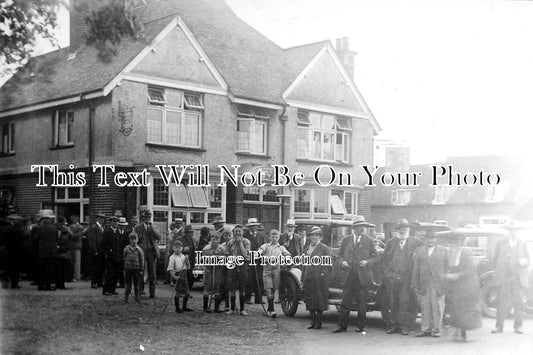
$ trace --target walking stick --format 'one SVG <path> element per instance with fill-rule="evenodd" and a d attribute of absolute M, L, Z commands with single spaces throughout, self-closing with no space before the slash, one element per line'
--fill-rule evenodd
<path fill-rule="evenodd" d="M 212 282 L 212 291 L 209 300 L 208 306 L 208 310 L 210 310 L 214 294 L 215 294 L 215 265 L 213 265 Z"/>
<path fill-rule="evenodd" d="M 254 271 L 256 280 L 257 288 L 258 292 L 261 291 L 260 288 L 260 284 L 257 271 L 257 267 L 255 265 L 254 267 Z M 261 302 L 261 306 L 263 310 L 265 315 L 267 315 L 268 314 L 263 302 Z M 262 295 L 261 296 L 262 298 Z"/>

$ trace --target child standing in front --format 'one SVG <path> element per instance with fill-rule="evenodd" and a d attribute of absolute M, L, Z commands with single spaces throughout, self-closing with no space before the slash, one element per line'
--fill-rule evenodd
<path fill-rule="evenodd" d="M 223 282 L 223 270 L 224 266 L 215 266 L 208 266 L 204 267 L 204 283 L 203 304 L 204 312 L 210 313 L 210 306 L 209 297 L 215 297 L 215 307 L 214 311 L 217 313 L 221 313 L 220 307 L 221 297 L 220 289 Z M 220 245 L 220 237 L 218 233 L 213 233 L 210 237 L 210 243 L 203 248 L 202 256 L 225 256 L 226 251 L 225 248 Z"/>
<path fill-rule="evenodd" d="M 174 301 L 176 313 L 181 313 L 184 311 L 194 311 L 187 307 L 189 296 L 189 289 L 187 275 L 187 271 L 190 267 L 189 260 L 186 255 L 182 254 L 183 244 L 179 239 L 172 244 L 173 248 L 174 254 L 170 256 L 167 270 L 170 274 L 171 278 L 176 281 Z M 183 308 L 180 309 L 179 300 L 183 296 Z"/>
<path fill-rule="evenodd" d="M 143 271 L 144 261 L 144 257 L 143 250 L 137 245 L 138 237 L 136 233 L 132 232 L 129 236 L 130 244 L 124 248 L 123 254 L 124 266 L 124 276 L 126 285 L 124 302 L 127 303 L 131 290 L 132 282 L 134 287 L 135 301 L 139 303 L 139 281 Z"/>
<path fill-rule="evenodd" d="M 272 318 L 276 317 L 276 313 L 274 309 L 274 297 L 276 290 L 279 290 L 280 274 L 281 267 L 280 267 L 279 263 L 272 265 L 266 262 L 263 266 L 263 278 L 264 288 L 266 292 L 268 304 L 267 316 Z M 270 231 L 270 243 L 267 243 L 260 246 L 259 250 L 262 256 L 268 257 L 291 256 L 291 255 L 285 247 L 279 244 L 280 232 L 274 229 Z"/>

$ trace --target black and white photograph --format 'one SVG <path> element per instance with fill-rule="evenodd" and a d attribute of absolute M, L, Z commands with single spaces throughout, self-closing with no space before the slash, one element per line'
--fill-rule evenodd
<path fill-rule="evenodd" d="M 533 143 L 533 0 L 0 0 L 0 354 L 514 354 L 533 354 Z"/>

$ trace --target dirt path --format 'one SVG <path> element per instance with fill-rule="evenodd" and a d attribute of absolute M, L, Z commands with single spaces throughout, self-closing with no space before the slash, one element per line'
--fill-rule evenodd
<path fill-rule="evenodd" d="M 2 290 L 0 294 L 1 322 L 0 353 L 36 353 L 51 354 L 76 353 L 107 354 L 141 352 L 141 344 L 145 353 L 162 354 L 212 354 L 227 353 L 250 354 L 273 354 L 286 353 L 286 349 L 298 349 L 291 331 L 280 321 L 267 318 L 261 315 L 261 309 L 255 305 L 251 307 L 251 316 L 246 316 L 201 313 L 201 294 L 195 290 L 190 305 L 196 312 L 175 314 L 171 303 L 172 289 L 165 285 L 158 285 L 157 299 L 143 299 L 140 306 L 131 301 L 125 306 L 122 295 L 123 290 L 119 289 L 120 296 L 101 296 L 101 289 L 90 289 L 87 282 L 68 284 L 69 289 L 55 292 L 39 292 L 27 283 L 23 283 L 23 288 L 18 290 Z"/>

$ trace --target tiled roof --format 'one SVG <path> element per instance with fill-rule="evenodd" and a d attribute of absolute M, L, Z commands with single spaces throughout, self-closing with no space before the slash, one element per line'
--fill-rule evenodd
<path fill-rule="evenodd" d="M 64 48 L 36 57 L 32 59 L 35 72 L 33 73 L 28 70 L 19 70 L 0 90 L 0 112 L 7 110 L 74 96 L 99 90 L 105 87 L 169 22 L 172 17 L 172 12 L 163 11 L 156 4 L 136 10 L 145 24 L 145 34 L 143 39 L 135 40 L 131 38 L 124 38 L 118 46 L 117 53 L 110 62 L 104 62 L 98 56 L 98 52 L 94 47 L 84 45 L 76 53 L 75 58 L 68 60 L 69 48 Z"/>
<path fill-rule="evenodd" d="M 518 191 L 525 182 L 525 163 L 517 158 L 498 156 L 471 156 L 467 157 L 450 157 L 443 163 L 439 163 L 410 166 L 409 172 L 422 172 L 418 187 L 399 186 L 398 184 L 388 187 L 376 181 L 376 186 L 373 191 L 373 197 L 372 204 L 376 206 L 392 206 L 391 195 L 393 190 L 404 189 L 411 190 L 411 198 L 408 205 L 431 205 L 435 197 L 436 186 L 430 186 L 432 177 L 432 166 L 442 165 L 446 167 L 451 166 L 454 173 L 459 173 L 463 175 L 469 172 L 477 174 L 482 170 L 485 176 L 490 173 L 497 173 L 501 178 L 501 187 L 503 191 L 501 202 L 515 202 L 519 199 Z M 487 188 L 486 182 L 483 186 L 478 183 L 472 186 L 466 186 L 463 182 L 461 186 L 449 188 L 449 194 L 446 204 L 460 204 L 485 203 Z M 379 176 L 390 169 L 380 168 L 375 176 Z M 440 185 L 445 185 L 449 182 L 442 177 L 438 181 Z M 440 169 L 437 168 L 437 175 Z"/>
<path fill-rule="evenodd" d="M 103 89 L 178 13 L 228 84 L 230 91 L 238 97 L 283 104 L 282 94 L 285 90 L 326 43 L 325 41 L 284 49 L 280 47 L 239 18 L 223 0 L 150 0 L 148 4 L 135 10 L 145 24 L 146 33 L 143 40 L 124 39 L 118 48 L 117 53 L 108 64 L 99 60 L 96 49 L 85 45 L 81 46 L 74 59 L 68 60 L 68 47 L 34 58 L 36 69 L 44 65 L 49 69 L 36 72 L 34 77 L 21 70 L 0 89 L 0 112 L 16 108 L 68 97 Z"/>

